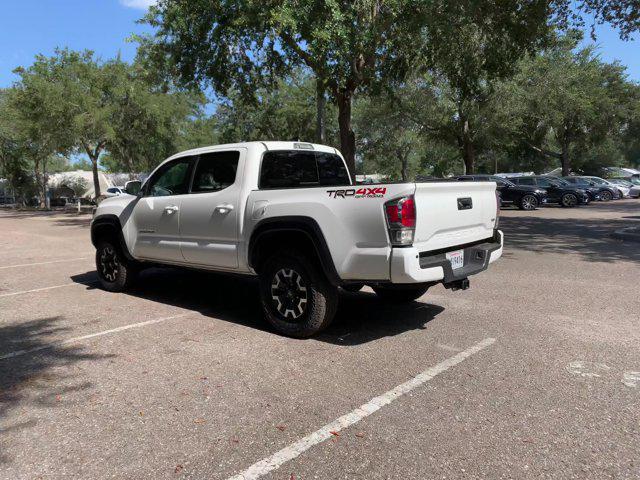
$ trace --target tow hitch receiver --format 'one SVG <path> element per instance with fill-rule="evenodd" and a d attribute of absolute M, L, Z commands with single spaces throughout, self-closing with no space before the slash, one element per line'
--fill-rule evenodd
<path fill-rule="evenodd" d="M 470 284 L 468 277 L 463 279 L 443 284 L 445 288 L 450 289 L 453 291 L 461 290 L 465 290 L 469 288 Z"/>

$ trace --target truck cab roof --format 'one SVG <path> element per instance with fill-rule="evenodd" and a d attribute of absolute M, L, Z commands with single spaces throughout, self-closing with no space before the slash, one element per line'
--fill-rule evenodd
<path fill-rule="evenodd" d="M 220 150 L 227 150 L 237 148 L 241 148 L 256 149 L 264 151 L 293 150 L 301 150 L 325 152 L 340 155 L 339 151 L 333 147 L 308 142 L 290 141 L 253 141 L 249 142 L 245 142 L 225 144 L 214 145 L 196 148 L 176 153 L 166 160 L 167 161 L 184 156 L 191 155 L 199 155 L 210 152 Z"/>

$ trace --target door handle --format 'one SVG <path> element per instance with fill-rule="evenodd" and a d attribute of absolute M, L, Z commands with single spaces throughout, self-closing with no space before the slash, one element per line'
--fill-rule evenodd
<path fill-rule="evenodd" d="M 215 211 L 217 211 L 221 213 L 222 214 L 226 214 L 233 210 L 234 208 L 234 206 L 230 204 L 222 204 L 215 207 Z"/>
<path fill-rule="evenodd" d="M 179 211 L 179 207 L 175 206 L 168 206 L 164 208 L 164 212 L 168 214 L 172 214 L 177 212 Z"/>

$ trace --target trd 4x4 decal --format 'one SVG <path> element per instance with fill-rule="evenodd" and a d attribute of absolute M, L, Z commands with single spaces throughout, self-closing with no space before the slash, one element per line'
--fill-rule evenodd
<path fill-rule="evenodd" d="M 386 193 L 386 187 L 375 187 L 371 188 L 367 187 L 365 188 L 352 189 L 332 190 L 326 190 L 330 198 L 345 198 L 349 197 L 360 198 L 382 198 Z"/>

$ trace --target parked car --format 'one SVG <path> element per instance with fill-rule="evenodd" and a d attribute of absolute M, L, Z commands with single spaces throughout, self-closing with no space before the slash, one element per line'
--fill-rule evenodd
<path fill-rule="evenodd" d="M 109 197 L 121 195 L 125 193 L 125 187 L 123 186 L 116 186 L 112 187 L 108 187 L 104 194 L 105 197 Z"/>
<path fill-rule="evenodd" d="M 628 180 L 620 179 L 610 179 L 609 181 L 614 184 L 619 188 L 624 189 L 623 194 L 626 190 L 626 197 L 635 198 L 640 198 L 640 184 L 636 185 Z"/>
<path fill-rule="evenodd" d="M 509 178 L 509 180 L 518 185 L 532 186 L 545 189 L 547 193 L 547 203 L 557 203 L 564 207 L 574 207 L 581 204 L 589 204 L 589 196 L 585 190 L 571 185 L 566 184 L 554 177 L 549 177 L 541 175 L 535 176 L 526 176 Z"/>
<path fill-rule="evenodd" d="M 523 210 L 533 210 L 547 202 L 547 192 L 543 188 L 521 185 L 517 185 L 507 179 L 491 175 L 464 175 L 456 178 L 460 181 L 490 181 L 496 183 L 496 191 L 500 194 L 501 204 L 514 205 Z"/>
<path fill-rule="evenodd" d="M 619 199 L 623 197 L 623 191 L 619 187 L 612 183 L 602 178 L 594 176 L 582 176 L 577 178 L 583 179 L 589 183 L 595 186 L 605 186 L 610 188 L 614 190 L 614 195 L 613 199 Z"/>
<path fill-rule="evenodd" d="M 337 308 L 338 287 L 356 289 L 364 284 L 371 286 L 381 299 L 398 302 L 415 300 L 437 283 L 454 290 L 469 288 L 469 276 L 483 271 L 502 255 L 503 235 L 497 228 L 499 211 L 493 182 L 460 183 L 453 181 L 443 182 L 354 185 L 342 156 L 333 147 L 297 142 L 251 142 L 201 148 L 176 154 L 157 167 L 136 195 L 122 195 L 105 199 L 96 210 L 91 227 L 91 240 L 96 249 L 96 267 L 103 289 L 121 292 L 131 285 L 136 271 L 147 265 L 164 264 L 258 276 L 264 317 L 281 333 L 296 337 L 309 337 L 329 325 Z M 129 194 L 137 184 L 131 181 Z"/>
<path fill-rule="evenodd" d="M 582 177 L 570 176 L 565 177 L 559 177 L 564 181 L 574 186 L 585 190 L 591 198 L 591 200 L 609 201 L 616 197 L 620 193 L 613 186 L 605 185 L 599 185 L 588 181 Z"/>

